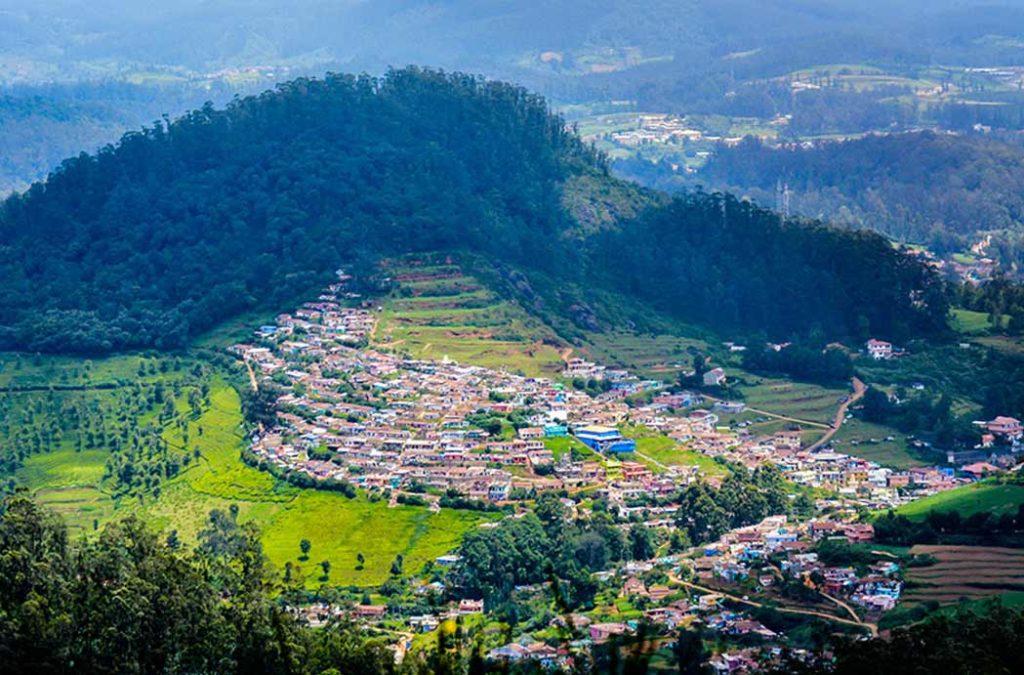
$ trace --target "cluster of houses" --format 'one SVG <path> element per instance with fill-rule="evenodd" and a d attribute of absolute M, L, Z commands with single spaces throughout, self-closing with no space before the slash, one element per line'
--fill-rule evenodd
<path fill-rule="evenodd" d="M 314 303 L 308 303 L 294 313 L 279 316 L 275 325 L 260 327 L 252 344 L 237 344 L 231 349 L 251 366 L 255 376 L 283 387 L 277 402 L 277 425 L 263 429 L 252 439 L 251 452 L 262 462 L 283 470 L 302 472 L 317 480 L 344 480 L 366 489 L 400 491 L 416 486 L 436 494 L 452 490 L 468 498 L 498 502 L 507 501 L 515 488 L 534 489 L 573 487 L 606 481 L 606 466 L 598 459 L 635 450 L 635 441 L 624 437 L 618 428 L 630 412 L 625 397 L 660 385 L 575 359 L 567 365 L 570 372 L 609 379 L 613 386 L 597 397 L 558 382 L 448 361 L 422 361 L 365 347 L 376 318 L 371 310 L 344 306 L 347 277 L 343 276 Z M 565 453 L 557 463 L 547 440 L 570 435 L 597 453 L 587 461 Z M 626 489 L 647 490 L 655 477 L 643 466 L 628 462 L 621 467 Z M 480 416 L 513 416 L 529 421 L 510 435 L 508 429 L 486 431 L 479 423 Z M 674 488 L 670 479 L 659 486 L 663 492 Z"/>
<path fill-rule="evenodd" d="M 250 449 L 264 463 L 321 480 L 344 480 L 368 490 L 453 492 L 478 501 L 505 502 L 519 489 L 554 489 L 601 485 L 613 502 L 670 494 L 696 477 L 693 467 L 669 466 L 658 472 L 636 461 L 616 462 L 615 457 L 636 451 L 636 442 L 619 431 L 624 422 L 646 427 L 706 455 L 753 467 L 773 462 L 794 483 L 834 491 L 843 498 L 868 508 L 887 508 L 971 481 L 999 468 L 980 462 L 956 472 L 950 468 L 891 469 L 828 448 L 805 449 L 798 428 L 760 437 L 742 426 L 721 426 L 719 416 L 743 412 L 742 402 L 718 401 L 708 410 L 698 392 L 664 390 L 664 385 L 576 358 L 567 360 L 565 377 L 605 380 L 610 384 L 597 396 L 545 378 L 524 377 L 501 370 L 441 361 L 417 360 L 366 347 L 376 319 L 371 308 L 346 306 L 360 299 L 347 290 L 349 277 L 339 272 L 339 279 L 317 299 L 257 330 L 254 342 L 233 347 L 259 377 L 285 386 L 278 402 L 277 425 L 261 430 Z M 988 438 L 1019 443 L 1022 434 L 1019 420 L 1001 417 L 985 423 Z M 529 421 L 515 431 L 489 432 L 478 424 L 479 415 L 513 416 Z M 566 452 L 556 459 L 549 441 L 570 434 L 594 452 L 587 458 Z M 873 358 L 887 358 L 899 352 L 888 343 L 872 339 L 867 346 Z M 706 385 L 721 383 L 726 378 L 723 368 L 713 368 L 702 375 Z M 627 405 L 626 397 L 653 390 L 648 403 Z M 436 507 L 437 497 L 425 496 Z"/>
<path fill-rule="evenodd" d="M 699 143 L 701 147 L 711 147 L 719 143 L 731 146 L 739 143 L 743 137 L 726 137 L 705 134 L 702 130 L 692 127 L 685 118 L 667 114 L 642 114 L 637 114 L 634 128 L 610 131 L 603 135 L 604 140 L 628 148 L 636 148 L 641 146 L 684 145 Z M 595 140 L 597 137 L 591 136 L 585 140 Z"/>
<path fill-rule="evenodd" d="M 865 543 L 874 540 L 874 530 L 871 524 L 824 518 L 802 523 L 790 523 L 785 516 L 770 516 L 757 525 L 731 530 L 718 541 L 703 548 L 703 556 L 694 562 L 697 578 L 733 584 L 747 583 L 759 589 L 767 589 L 788 578 L 833 597 L 845 598 L 869 612 L 882 612 L 891 610 L 899 599 L 903 587 L 899 566 L 894 560 L 881 558 L 862 575 L 850 566 L 830 566 L 822 563 L 812 549 L 823 540 L 841 540 L 853 543 Z M 769 561 L 780 558 L 782 563 L 776 566 Z"/>

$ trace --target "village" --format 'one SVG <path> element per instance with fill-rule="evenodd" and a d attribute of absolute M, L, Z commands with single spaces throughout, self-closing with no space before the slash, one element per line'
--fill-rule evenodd
<path fill-rule="evenodd" d="M 532 490 L 600 487 L 615 505 L 648 495 L 668 495 L 700 477 L 695 466 L 657 467 L 637 460 L 635 441 L 619 431 L 626 422 L 657 432 L 701 454 L 753 468 L 767 462 L 777 465 L 791 482 L 832 492 L 836 504 L 884 509 L 963 484 L 999 468 L 983 462 L 957 471 L 950 467 L 918 467 L 896 470 L 824 447 L 804 448 L 799 427 L 760 437 L 745 428 L 720 425 L 720 413 L 743 411 L 743 402 L 706 401 L 699 392 L 670 390 L 660 381 L 638 379 L 623 370 L 609 369 L 580 358 L 567 359 L 564 378 L 608 381 L 608 391 L 594 396 L 561 382 L 447 361 L 423 361 L 365 347 L 375 322 L 371 309 L 343 307 L 345 276 L 318 299 L 258 330 L 258 343 L 232 347 L 263 380 L 283 386 L 278 402 L 278 424 L 252 440 L 253 455 L 280 470 L 302 472 L 317 480 L 347 481 L 364 490 L 415 491 L 436 505 L 436 494 L 450 492 L 466 498 L 500 504 Z M 1020 421 L 999 417 L 988 424 L 989 433 L 1018 441 L 1021 435 Z M 589 451 L 554 453 L 552 440 L 570 436 Z M 873 358 L 891 358 L 893 346 L 873 339 L 866 347 Z M 722 368 L 712 368 L 702 376 L 706 385 L 716 385 L 727 377 Z M 517 424 L 488 430 L 479 425 L 482 419 L 512 420 Z M 642 391 L 654 392 L 648 403 L 631 405 L 626 399 Z"/>
<path fill-rule="evenodd" d="M 348 290 L 349 276 L 339 272 L 339 279 L 317 299 L 257 330 L 253 341 L 230 348 L 248 367 L 254 387 L 276 387 L 276 423 L 254 433 L 247 457 L 262 468 L 386 495 L 391 504 L 421 504 L 433 508 L 477 508 L 522 515 L 526 502 L 547 489 L 604 498 L 620 519 L 673 530 L 674 496 L 696 480 L 720 485 L 721 475 L 704 473 L 697 465 L 664 466 L 645 460 L 625 430 L 640 427 L 724 465 L 775 465 L 788 482 L 814 494 L 813 517 L 799 522 L 778 514 L 683 553 L 630 562 L 597 575 L 602 583 L 643 610 L 642 620 L 610 621 L 581 614 L 572 618 L 574 639 L 557 648 L 526 634 L 490 652 L 491 660 L 533 659 L 549 665 L 566 666 L 574 650 L 651 627 L 663 632 L 694 624 L 743 644 L 719 655 L 710 664 L 719 672 L 742 670 L 779 656 L 782 641 L 750 612 L 771 599 L 795 614 L 820 615 L 858 630 L 873 632 L 879 615 L 896 607 L 902 588 L 900 561 L 880 556 L 869 565 L 826 564 L 816 552 L 823 541 L 864 544 L 874 540 L 873 526 L 857 519 L 858 511 L 887 509 L 976 480 L 999 469 L 991 465 L 914 467 L 900 470 L 834 451 L 828 443 L 807 445 L 798 426 L 765 436 L 741 426 L 721 424 L 720 415 L 743 410 L 743 402 L 725 401 L 578 358 L 566 357 L 561 380 L 528 376 L 446 360 L 420 360 L 370 346 L 376 321 L 374 305 Z M 435 615 L 393 616 L 384 605 L 362 604 L 347 608 L 322 604 L 300 609 L 313 624 L 341 612 L 373 623 L 399 624 L 414 633 L 434 630 L 444 619 L 484 612 L 482 601 L 464 599 Z M 1003 417 L 985 423 L 988 434 L 1019 444 L 1021 422 Z M 901 351 L 887 342 L 870 340 L 866 355 L 876 359 L 895 358 Z M 727 378 L 724 368 L 711 367 L 701 377 L 710 388 Z M 574 381 L 599 381 L 605 384 L 596 395 L 572 386 Z M 447 555 L 435 561 L 440 568 L 456 564 L 459 556 Z"/>

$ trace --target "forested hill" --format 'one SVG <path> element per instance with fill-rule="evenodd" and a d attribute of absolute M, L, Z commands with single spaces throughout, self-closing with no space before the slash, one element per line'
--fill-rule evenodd
<path fill-rule="evenodd" d="M 870 333 L 896 337 L 940 331 L 947 309 L 936 277 L 875 235 L 846 233 L 815 225 L 785 224 L 766 211 L 719 196 L 699 195 L 668 204 L 609 178 L 604 158 L 585 146 L 539 98 L 520 88 L 463 75 L 405 68 L 380 78 L 341 76 L 297 80 L 259 96 L 236 100 L 223 111 L 208 107 L 127 136 L 115 147 L 66 161 L 48 180 L 5 202 L 0 217 L 0 347 L 55 351 L 97 352 L 142 347 L 176 348 L 200 331 L 254 305 L 281 306 L 321 283 L 342 263 L 367 265 L 380 255 L 426 250 L 469 250 L 518 266 L 655 299 L 667 312 L 714 325 L 783 335 L 819 328 L 831 338 Z M 598 227 L 578 217 L 600 202 L 605 212 L 632 214 Z M 635 207 L 618 211 L 606 201 L 627 197 Z"/>
<path fill-rule="evenodd" d="M 697 178 L 704 184 L 748 194 L 762 203 L 774 204 L 777 185 L 785 182 L 791 191 L 790 205 L 795 212 L 857 227 L 870 227 L 904 240 L 925 243 L 940 251 L 964 249 L 980 231 L 1024 230 L 1024 149 L 1017 138 L 1012 142 L 979 135 L 964 136 L 924 132 L 883 136 L 872 135 L 856 140 L 823 143 L 810 148 L 771 148 L 751 138 L 733 148 L 721 148 Z"/>

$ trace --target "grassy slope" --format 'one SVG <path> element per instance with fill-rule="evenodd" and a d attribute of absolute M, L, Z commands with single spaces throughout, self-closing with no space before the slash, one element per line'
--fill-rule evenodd
<path fill-rule="evenodd" d="M 761 409 L 779 415 L 824 424 L 832 423 L 839 400 L 848 394 L 847 390 L 774 378 L 752 377 L 749 384 L 740 387 L 747 405 L 752 408 Z"/>
<path fill-rule="evenodd" d="M 1003 484 L 985 481 L 944 492 L 907 504 L 898 509 L 898 513 L 916 519 L 924 518 L 930 511 L 958 511 L 964 517 L 980 512 L 986 511 L 997 517 L 1007 513 L 1015 513 L 1020 503 L 1024 503 L 1024 486 Z"/>
<path fill-rule="evenodd" d="M 632 459 L 646 464 L 656 472 L 661 470 L 658 464 L 666 466 L 696 466 L 702 475 L 723 476 L 729 472 L 724 466 L 705 454 L 686 448 L 671 438 L 643 427 L 627 427 L 622 431 L 625 436 L 637 439 L 637 452 L 632 455 Z M 622 457 L 629 458 L 629 454 Z"/>
<path fill-rule="evenodd" d="M 31 489 L 34 497 L 62 515 L 73 532 L 84 532 L 92 529 L 94 519 L 104 522 L 113 516 L 115 508 L 114 501 L 102 487 L 101 482 L 108 453 L 104 450 L 84 450 L 78 453 L 68 447 L 50 453 L 35 455 L 27 459 L 18 476 Z"/>
<path fill-rule="evenodd" d="M 885 466 L 900 469 L 929 464 L 926 457 L 921 457 L 908 450 L 906 435 L 892 428 L 867 422 L 854 418 L 845 422 L 833 438 L 833 444 L 838 451 L 873 461 Z M 933 464 L 940 458 L 936 457 L 931 463 Z"/>

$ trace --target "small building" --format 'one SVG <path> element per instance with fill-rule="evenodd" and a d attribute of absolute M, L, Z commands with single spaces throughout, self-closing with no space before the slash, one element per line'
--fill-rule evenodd
<path fill-rule="evenodd" d="M 623 635 L 628 633 L 628 627 L 622 623 L 601 623 L 599 624 L 594 624 L 589 627 L 589 634 L 592 641 L 596 643 L 601 643 L 606 642 L 612 635 Z"/>
<path fill-rule="evenodd" d="M 353 614 L 357 617 L 364 618 L 378 618 L 383 617 L 387 610 L 386 605 L 356 605 L 353 610 Z"/>
<path fill-rule="evenodd" d="M 1012 417 L 1002 416 L 998 416 L 985 424 L 986 429 L 994 435 L 1001 436 L 1011 439 L 1020 438 L 1024 432 L 1020 420 Z"/>
<path fill-rule="evenodd" d="M 488 487 L 487 494 L 488 499 L 494 502 L 507 500 L 511 491 L 511 484 L 507 482 L 502 482 L 498 483 L 493 483 Z"/>
<path fill-rule="evenodd" d="M 729 414 L 737 414 L 742 413 L 745 409 L 745 403 L 740 401 L 717 401 L 712 407 L 717 411 Z"/>
<path fill-rule="evenodd" d="M 568 430 L 565 425 L 557 424 L 549 424 L 543 427 L 543 434 L 545 437 L 554 438 L 567 436 Z"/>
<path fill-rule="evenodd" d="M 703 378 L 703 384 L 706 386 L 721 386 L 726 380 L 726 375 L 724 370 L 720 367 L 716 367 L 704 373 Z"/>
<path fill-rule="evenodd" d="M 459 603 L 458 610 L 459 614 L 465 614 L 482 613 L 484 610 L 484 600 L 462 599 Z"/>
<path fill-rule="evenodd" d="M 872 338 L 867 341 L 866 348 L 868 355 L 877 360 L 881 360 L 890 359 L 893 354 L 893 345 L 889 342 Z"/>

